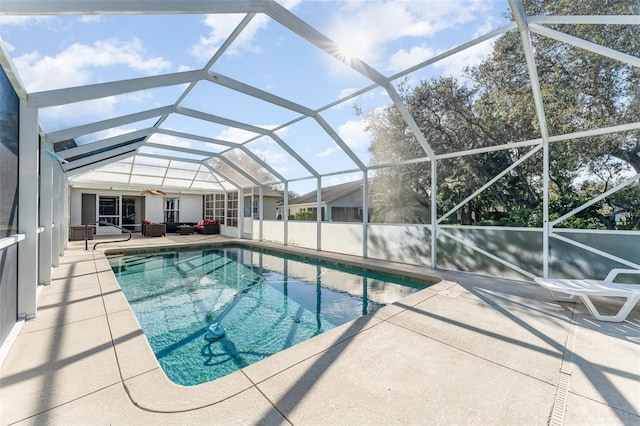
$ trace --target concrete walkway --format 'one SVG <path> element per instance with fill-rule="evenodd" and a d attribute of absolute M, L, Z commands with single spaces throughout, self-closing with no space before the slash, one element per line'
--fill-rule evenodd
<path fill-rule="evenodd" d="M 339 327 L 214 382 L 192 387 L 180 387 L 169 382 L 157 363 L 101 251 L 84 251 L 84 243 L 71 241 L 51 284 L 41 289 L 37 319 L 25 323 L 0 371 L 0 423 L 28 425 L 103 425 L 216 424 L 371 425 L 428 424 L 455 425 L 591 425 L 640 424 L 640 307 L 636 307 L 625 323 L 594 322 L 582 305 L 553 302 L 545 291 L 535 284 L 444 272 L 368 260 L 364 262 L 411 270 L 444 279 L 439 283 L 365 317 Z M 194 235 L 135 239 L 123 245 L 136 246 L 223 240 L 219 237 Z M 337 256 L 357 263 L 360 258 Z"/>

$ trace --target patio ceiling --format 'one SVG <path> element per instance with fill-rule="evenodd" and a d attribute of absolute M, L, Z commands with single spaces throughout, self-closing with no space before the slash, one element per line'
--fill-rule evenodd
<path fill-rule="evenodd" d="M 482 33 L 468 34 L 468 38 L 399 71 L 380 70 L 359 58 L 358 52 L 348 56 L 345 49 L 307 21 L 310 17 L 270 0 L 84 0 L 80 1 L 58 0 L 35 1 L 23 0 L 3 0 L 0 4 L 0 15 L 27 16 L 108 15 L 121 19 L 133 15 L 158 15 L 165 19 L 177 19 L 183 15 L 221 15 L 238 16 L 238 22 L 201 68 L 44 90 L 31 90 L 24 84 L 9 47 L 1 41 L 0 62 L 27 104 L 45 115 L 47 111 L 135 94 L 155 101 L 134 111 L 107 112 L 100 118 L 87 122 L 67 120 L 60 129 L 41 121 L 43 140 L 67 163 L 61 164 L 71 185 L 97 187 L 133 187 L 202 192 L 220 191 L 310 180 L 315 188 L 317 178 L 357 176 L 379 167 L 369 163 L 366 148 L 347 140 L 343 127 L 356 117 L 338 119 L 335 112 L 378 95 L 384 105 L 394 104 L 424 150 L 424 155 L 411 161 L 433 161 L 462 153 L 436 153 L 421 133 L 417 124 L 403 103 L 397 85 L 405 78 L 421 78 L 455 56 L 467 53 L 509 31 L 520 31 L 541 134 L 539 139 L 528 141 L 504 141 L 503 145 L 482 148 L 478 152 L 505 149 L 515 144 L 535 146 L 550 140 L 530 36 L 532 32 L 640 67 L 640 59 L 595 43 L 573 37 L 550 28 L 549 24 L 637 24 L 637 16 L 527 16 L 519 0 L 500 3 L 512 14 L 513 20 L 505 19 Z M 268 18 L 269 26 L 261 22 L 259 27 L 295 44 L 300 43 L 311 56 L 320 54 L 350 76 L 341 94 L 320 105 L 304 92 L 324 82 L 299 71 L 295 98 L 284 96 L 243 76 L 226 75 L 218 66 L 224 57 L 236 55 L 232 50 L 252 30 L 252 21 Z M 222 92 L 231 93 L 247 106 L 227 115 L 225 108 L 210 108 Z M 321 165 L 319 152 L 309 154 L 306 149 L 314 144 L 330 146 L 324 152 L 341 152 L 340 161 Z M 292 54 L 289 63 L 278 63 L 283 70 L 304 65 L 304 60 Z M 256 120 L 255 113 L 262 110 L 282 119 L 278 122 Z M 158 105 L 156 92 L 163 91 L 167 103 Z M 286 167 L 274 160 L 286 159 Z"/>

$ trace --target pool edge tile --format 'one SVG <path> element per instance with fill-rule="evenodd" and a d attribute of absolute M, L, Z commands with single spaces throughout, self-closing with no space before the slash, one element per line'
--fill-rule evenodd
<path fill-rule="evenodd" d="M 180 412 L 202 408 L 216 404 L 241 393 L 253 387 L 253 384 L 240 370 L 216 380 L 199 385 L 186 387 L 172 383 L 166 376 L 160 367 L 137 376 L 124 380 L 125 387 L 131 399 L 135 405 L 146 410 L 165 413 Z"/>

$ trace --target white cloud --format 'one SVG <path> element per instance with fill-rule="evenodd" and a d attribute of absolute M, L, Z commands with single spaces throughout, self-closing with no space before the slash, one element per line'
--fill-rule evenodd
<path fill-rule="evenodd" d="M 438 68 L 442 70 L 442 75 L 446 76 L 463 77 L 463 69 L 468 66 L 471 67 L 479 64 L 492 52 L 494 40 L 488 40 L 483 42 L 447 58 L 434 64 Z"/>
<path fill-rule="evenodd" d="M 377 1 L 349 1 L 341 4 L 343 10 L 333 18 L 325 34 L 335 41 L 347 52 L 375 66 L 388 56 L 387 47 L 388 43 L 407 37 L 432 37 L 443 30 L 467 23 L 477 18 L 478 13 L 491 7 L 491 2 L 483 1 L 468 1 L 459 0 L 455 1 L 407 1 L 399 2 Z"/>
<path fill-rule="evenodd" d="M 169 146 L 166 148 L 169 149 L 173 146 L 187 148 L 192 148 L 192 142 L 186 139 L 160 133 L 155 133 L 148 138 L 150 142 L 156 143 Z"/>
<path fill-rule="evenodd" d="M 359 149 L 367 146 L 369 142 L 369 137 L 365 130 L 366 123 L 362 120 L 350 120 L 338 127 L 337 133 L 346 144 L 346 145 L 352 149 Z M 341 151 L 341 147 L 336 144 L 317 154 L 316 155 L 317 157 L 322 158 L 330 156 L 335 152 Z"/>
<path fill-rule="evenodd" d="M 275 165 L 287 163 L 288 159 L 284 154 L 267 148 L 268 149 L 257 149 L 253 151 L 255 155 L 266 162 L 271 165 Z"/>
<path fill-rule="evenodd" d="M 75 43 L 59 53 L 55 56 L 43 56 L 37 52 L 24 54 L 16 58 L 14 62 L 25 85 L 28 92 L 32 92 L 57 88 L 79 86 L 91 82 L 92 70 L 96 68 L 104 68 L 116 65 L 122 65 L 148 75 L 157 73 L 170 67 L 171 63 L 160 57 L 145 57 L 142 43 L 137 39 L 125 42 L 112 39 L 110 40 L 98 41 L 91 45 Z"/>
<path fill-rule="evenodd" d="M 245 142 L 246 140 L 256 136 L 256 134 L 242 129 L 236 128 L 228 128 L 220 133 L 216 136 L 213 137 L 224 141 L 239 143 Z"/>
<path fill-rule="evenodd" d="M 190 48 L 190 54 L 196 58 L 202 60 L 207 60 L 212 57 L 241 21 L 244 15 L 212 14 L 206 16 L 204 22 L 209 29 L 209 33 L 205 36 L 201 36 L 199 42 Z M 236 55 L 240 55 L 244 52 L 260 52 L 259 48 L 252 43 L 258 31 L 267 27 L 270 19 L 266 14 L 257 14 L 246 27 L 227 50 L 226 53 Z M 301 3 L 301 0 L 280 0 L 279 3 L 287 9 L 291 10 Z"/>
<path fill-rule="evenodd" d="M 435 50 L 423 45 L 419 46 L 414 46 L 408 51 L 402 49 L 393 54 L 389 59 L 390 69 L 393 71 L 401 71 L 435 56 Z"/>
<path fill-rule="evenodd" d="M 25 27 L 32 24 L 38 24 L 45 21 L 50 21 L 56 18 L 53 16 L 0 16 L 0 26 L 9 26 L 9 25 Z"/>
<path fill-rule="evenodd" d="M 366 124 L 364 120 L 349 120 L 338 128 L 338 134 L 342 139 L 350 148 L 355 149 L 366 147 L 369 142 L 369 136 L 365 130 Z"/>
<path fill-rule="evenodd" d="M 325 150 L 315 155 L 318 157 L 321 158 L 327 157 L 334 153 L 335 152 L 339 151 L 341 149 L 340 147 L 336 145 L 337 146 L 332 146 Z"/>
<path fill-rule="evenodd" d="M 207 36 L 201 36 L 199 42 L 190 48 L 190 54 L 198 59 L 207 60 L 212 57 L 240 22 L 244 15 L 239 15 L 233 16 L 222 14 L 213 14 L 206 16 L 204 23 L 209 28 L 209 32 Z M 260 14 L 255 16 L 249 24 L 234 41 L 231 46 L 227 49 L 226 53 L 239 55 L 244 51 L 249 51 L 254 52 L 259 51 L 258 47 L 252 44 L 255 35 L 261 28 L 266 28 L 269 18 L 265 15 Z"/>
<path fill-rule="evenodd" d="M 103 15 L 84 15 L 80 16 L 79 21 L 82 23 L 86 23 L 88 24 L 95 23 L 99 22 L 103 20 Z"/>
<path fill-rule="evenodd" d="M 357 181 L 362 179 L 362 174 L 347 174 L 345 175 L 334 175 L 330 177 L 323 179 L 323 186 L 333 186 L 345 183 Z"/>
<path fill-rule="evenodd" d="M 103 98 L 84 102 L 79 102 L 61 106 L 41 109 L 39 112 L 39 117 L 46 131 L 51 131 L 62 128 L 78 125 L 78 122 L 89 122 L 107 117 L 112 117 L 114 113 L 116 101 L 114 97 Z"/>
<path fill-rule="evenodd" d="M 350 95 L 358 90 L 360 90 L 356 88 L 347 88 L 343 89 L 339 92 L 338 99 L 341 99 L 345 97 Z"/>

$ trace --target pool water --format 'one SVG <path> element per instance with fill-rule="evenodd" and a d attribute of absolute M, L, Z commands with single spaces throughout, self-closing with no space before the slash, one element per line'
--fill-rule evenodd
<path fill-rule="evenodd" d="M 180 385 L 191 386 L 214 380 L 363 315 L 370 314 L 385 305 L 427 287 L 429 283 L 269 252 L 236 247 L 215 249 L 150 253 L 110 256 L 109 262 L 159 362 L 169 379 Z M 215 339 L 208 330 L 213 323 L 222 324 L 225 334 Z"/>

